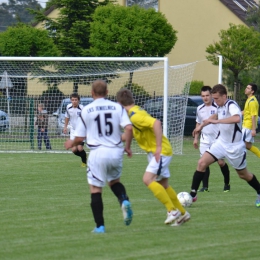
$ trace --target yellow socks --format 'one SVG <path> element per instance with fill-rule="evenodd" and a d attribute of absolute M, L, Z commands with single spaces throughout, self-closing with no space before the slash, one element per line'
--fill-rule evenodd
<path fill-rule="evenodd" d="M 175 206 L 173 205 L 172 201 L 169 196 L 168 194 L 162 185 L 155 181 L 154 181 L 148 185 L 148 187 L 152 192 L 157 199 L 166 207 L 168 212 L 173 211 L 171 210 L 176 210 Z"/>
<path fill-rule="evenodd" d="M 260 158 L 260 151 L 257 147 L 252 145 L 250 149 L 250 151 L 254 153 L 256 156 Z"/>
<path fill-rule="evenodd" d="M 175 207 L 180 211 L 182 215 L 184 215 L 186 211 L 182 205 L 180 203 L 177 197 L 177 195 L 174 189 L 170 186 L 168 186 L 168 188 L 166 190 L 167 193 Z"/>

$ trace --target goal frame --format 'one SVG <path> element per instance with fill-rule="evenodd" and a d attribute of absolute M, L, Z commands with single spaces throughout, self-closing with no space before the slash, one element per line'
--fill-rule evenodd
<path fill-rule="evenodd" d="M 164 119 L 165 119 L 163 123 L 163 133 L 166 137 L 167 135 L 167 106 L 168 98 L 167 100 L 168 92 L 168 57 L 0 57 L 0 62 L 3 61 L 14 61 L 12 60 L 19 61 L 145 61 L 155 61 L 157 62 L 162 61 L 164 65 L 163 64 L 164 70 L 164 77 L 163 81 L 164 89 L 164 106 L 163 111 Z"/>

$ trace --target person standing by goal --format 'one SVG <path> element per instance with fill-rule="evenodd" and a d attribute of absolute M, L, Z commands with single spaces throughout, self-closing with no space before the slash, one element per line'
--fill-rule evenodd
<path fill-rule="evenodd" d="M 255 94 L 257 91 L 257 85 L 253 83 L 249 83 L 251 84 L 248 84 L 245 90 L 245 94 L 247 95 L 247 99 L 244 107 L 243 114 L 243 126 L 242 130 L 243 136 L 243 141 L 244 139 L 246 145 L 246 149 L 252 152 L 257 156 L 260 157 L 260 151 L 257 147 L 253 145 L 254 141 L 254 137 L 256 136 L 256 132 L 258 117 L 259 108 L 259 104 L 255 96 Z"/>
<path fill-rule="evenodd" d="M 130 225 L 133 215 L 131 205 L 124 186 L 120 181 L 121 176 L 124 150 L 130 158 L 132 154 L 130 147 L 132 139 L 132 125 L 124 108 L 117 103 L 104 99 L 107 95 L 107 83 L 102 80 L 97 80 L 92 83 L 92 96 L 95 100 L 83 108 L 81 115 L 77 122 L 74 140 L 68 140 L 65 144 L 65 148 L 68 149 L 80 143 L 87 137 L 87 144 L 90 149 L 90 153 L 88 158 L 87 175 L 87 179 L 89 184 L 91 196 L 91 206 L 96 226 L 93 233 L 105 233 L 105 229 L 103 211 L 102 188 L 108 183 L 111 189 L 117 198 L 122 209 L 125 225 Z M 122 141 L 122 128 L 125 132 L 125 148 Z"/>
<path fill-rule="evenodd" d="M 43 103 L 42 103 L 38 105 L 38 111 L 37 118 L 35 124 L 36 125 L 38 126 L 38 132 L 37 136 L 38 148 L 40 151 L 42 148 L 42 140 L 43 138 L 46 148 L 46 150 L 51 150 L 51 145 L 48 134 L 48 114 L 46 110 L 44 109 L 45 107 Z"/>
<path fill-rule="evenodd" d="M 74 141 L 75 136 L 75 132 L 76 124 L 78 117 L 80 117 L 83 107 L 84 106 L 80 104 L 80 96 L 76 93 L 74 93 L 70 95 L 70 99 L 71 103 L 67 105 L 65 115 L 65 123 L 63 131 L 64 134 L 67 134 L 68 124 L 70 127 L 70 139 Z M 84 149 L 84 139 L 80 144 L 73 146 L 71 150 L 77 156 L 81 157 L 82 164 L 81 165 L 82 167 L 86 167 L 86 163 L 87 157 L 86 153 Z"/>
<path fill-rule="evenodd" d="M 134 137 L 141 149 L 147 152 L 147 157 L 149 163 L 143 176 L 143 182 L 159 201 L 164 205 L 167 210 L 167 217 L 164 223 L 173 226 L 179 226 L 190 219 L 190 214 L 183 208 L 178 199 L 175 190 L 169 185 L 168 180 L 170 176 L 169 166 L 172 158 L 172 148 L 168 139 L 163 135 L 161 123 L 160 121 L 152 117 L 142 108 L 134 104 L 133 96 L 130 90 L 123 88 L 117 94 L 117 100 L 126 110 L 133 126 L 133 133 Z"/>
<path fill-rule="evenodd" d="M 196 124 L 197 128 L 204 120 L 208 119 L 212 115 L 217 113 L 217 105 L 213 101 L 211 93 L 211 86 L 203 86 L 201 89 L 201 96 L 204 103 L 197 107 Z M 211 145 L 216 139 L 219 133 L 218 125 L 209 124 L 203 128 L 200 134 L 200 141 L 198 146 L 199 133 L 195 133 L 193 144 L 195 149 L 199 148 L 201 157 L 204 153 Z M 224 177 L 224 187 L 223 192 L 230 192 L 230 173 L 229 168 L 225 161 L 226 160 L 221 159 L 217 161 L 220 167 L 222 173 Z M 210 169 L 211 168 L 207 167 L 202 180 L 203 187 L 198 191 L 203 192 L 209 192 L 209 181 Z"/>

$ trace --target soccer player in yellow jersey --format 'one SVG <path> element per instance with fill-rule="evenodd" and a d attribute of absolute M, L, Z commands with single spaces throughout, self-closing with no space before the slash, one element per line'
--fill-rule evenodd
<path fill-rule="evenodd" d="M 249 83 L 245 90 L 245 93 L 248 97 L 245 104 L 243 114 L 243 123 L 242 127 L 243 139 L 245 143 L 247 149 L 254 153 L 254 154 L 260 158 L 260 151 L 257 147 L 253 145 L 254 141 L 254 137 L 256 136 L 256 132 L 258 117 L 259 105 L 257 100 L 255 96 L 255 94 L 257 91 L 257 85 L 253 83 Z"/>
<path fill-rule="evenodd" d="M 163 135 L 161 123 L 160 121 L 152 117 L 142 108 L 134 104 L 133 96 L 130 90 L 123 88 L 117 94 L 117 100 L 126 110 L 133 126 L 133 135 L 140 147 L 147 152 L 147 157 L 149 163 L 143 176 L 143 182 L 151 191 L 154 195 L 167 209 L 167 217 L 164 224 L 171 224 L 171 226 L 179 226 L 190 219 L 190 215 L 183 207 L 178 200 L 177 195 L 173 188 L 169 185 L 168 180 L 170 176 L 169 167 L 173 154 L 171 145 L 167 138 Z M 122 140 L 124 140 L 124 133 L 122 136 Z"/>

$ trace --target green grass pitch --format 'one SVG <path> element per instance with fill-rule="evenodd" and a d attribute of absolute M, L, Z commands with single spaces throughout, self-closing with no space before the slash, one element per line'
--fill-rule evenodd
<path fill-rule="evenodd" d="M 232 260 L 243 259 L 259 259 L 260 209 L 254 206 L 256 196 L 255 191 L 245 182 L 239 179 L 234 169 L 231 169 L 231 193 L 223 193 L 223 178 L 217 164 L 211 165 L 210 188 L 210 193 L 198 193 L 198 201 L 188 209 L 191 215 L 191 220 L 180 227 L 172 227 L 164 225 L 166 211 L 142 182 L 142 176 L 147 163 L 145 155 L 136 155 L 131 159 L 125 158 L 122 178 L 133 206 L 134 216 L 132 224 L 124 227 L 122 215 L 118 202 L 107 186 L 103 192 L 105 224 L 107 233 L 103 234 L 92 234 L 91 230 L 95 227 L 90 207 L 90 199 L 86 177 L 85 169 L 81 168 L 79 158 L 71 154 L 10 154 L 0 153 L 0 260 L 8 260 L 70 259 L 80 260 L 136 260 L 191 259 L 195 260 L 224 259 Z M 199 156 L 199 152 L 193 148 L 191 139 L 185 139 L 184 143 L 183 154 L 174 156 L 170 167 L 171 173 L 170 183 L 177 192 L 190 190 L 191 181 Z M 250 152 L 247 153 L 248 169 L 254 173 L 260 181 L 260 159 Z M 255 146 L 260 147 L 258 138 Z"/>

